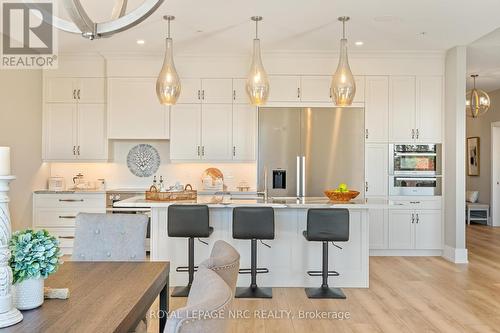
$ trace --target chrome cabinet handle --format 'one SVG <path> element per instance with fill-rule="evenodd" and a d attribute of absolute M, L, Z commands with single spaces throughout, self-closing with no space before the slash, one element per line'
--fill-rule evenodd
<path fill-rule="evenodd" d="M 198 100 L 201 100 L 201 90 L 198 90 Z"/>
<path fill-rule="evenodd" d="M 206 99 L 205 98 L 205 93 L 203 89 L 201 95 L 202 96 L 202 100 Z"/>
<path fill-rule="evenodd" d="M 297 98 L 300 98 L 300 88 L 301 87 L 297 88 Z"/>
<path fill-rule="evenodd" d="M 412 129 L 411 131 L 412 135 L 412 139 L 415 139 L 415 129 Z"/>
<path fill-rule="evenodd" d="M 418 225 L 419 221 L 419 215 L 417 212 L 416 217 L 416 222 Z"/>
<path fill-rule="evenodd" d="M 84 199 L 59 199 L 59 202 L 84 202 Z"/>
<path fill-rule="evenodd" d="M 236 100 L 236 90 L 233 90 L 233 100 Z"/>
<path fill-rule="evenodd" d="M 80 147 L 78 144 L 77 149 L 77 155 L 80 156 Z"/>
<path fill-rule="evenodd" d="M 60 218 L 58 219 L 74 219 L 77 217 L 75 216 L 67 216 L 63 215 L 58 217 Z"/>
<path fill-rule="evenodd" d="M 368 139 L 369 137 L 369 132 L 368 128 L 366 129 L 365 130 L 365 138 Z"/>
<path fill-rule="evenodd" d="M 233 146 L 233 156 L 236 156 L 236 148 L 237 147 Z"/>
<path fill-rule="evenodd" d="M 77 99 L 80 100 L 80 89 L 78 89 L 77 94 Z"/>
<path fill-rule="evenodd" d="M 419 129 L 416 129 L 416 139 L 419 139 Z"/>
<path fill-rule="evenodd" d="M 205 156 L 205 148 L 203 145 L 201 149 L 202 153 L 202 156 Z"/>
<path fill-rule="evenodd" d="M 366 180 L 365 185 L 365 192 L 368 192 L 368 187 L 369 189 L 368 183 Z"/>
<path fill-rule="evenodd" d="M 76 146 L 73 146 L 73 155 L 76 155 Z"/>
<path fill-rule="evenodd" d="M 76 89 L 73 89 L 73 99 L 77 99 L 76 96 Z"/>
<path fill-rule="evenodd" d="M 412 225 L 415 221 L 415 215 L 416 214 L 412 213 L 411 221 Z"/>
<path fill-rule="evenodd" d="M 197 146 L 197 155 L 200 156 L 200 146 Z"/>
<path fill-rule="evenodd" d="M 76 237 L 72 236 L 58 236 L 59 239 L 73 239 Z"/>

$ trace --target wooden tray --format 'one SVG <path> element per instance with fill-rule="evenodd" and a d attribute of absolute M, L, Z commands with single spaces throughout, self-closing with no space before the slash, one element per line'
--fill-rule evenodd
<path fill-rule="evenodd" d="M 146 191 L 146 200 L 155 201 L 170 201 L 197 200 L 197 191 L 192 189 L 188 190 L 188 186 L 186 184 L 186 189 L 182 191 L 176 191 L 158 192 Z"/>

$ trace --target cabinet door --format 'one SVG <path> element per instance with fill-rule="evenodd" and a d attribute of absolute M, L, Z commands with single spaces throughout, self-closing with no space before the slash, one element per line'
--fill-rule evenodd
<path fill-rule="evenodd" d="M 107 153 L 106 122 L 105 104 L 78 104 L 78 129 L 77 133 L 78 139 L 78 159 L 83 160 L 107 160 Z"/>
<path fill-rule="evenodd" d="M 233 92 L 232 79 L 202 79 L 202 102 L 208 104 L 231 104 L 233 101 Z"/>
<path fill-rule="evenodd" d="M 171 125 L 170 136 L 170 158 L 173 160 L 199 160 L 201 156 L 201 104 L 178 104 L 171 107 L 170 114 L 170 121 Z"/>
<path fill-rule="evenodd" d="M 411 210 L 389 210 L 388 233 L 389 249 L 414 249 L 414 224 L 412 220 L 412 214 L 415 213 Z"/>
<path fill-rule="evenodd" d="M 77 98 L 79 103 L 105 103 L 106 99 L 105 92 L 105 78 L 79 78 L 77 85 Z"/>
<path fill-rule="evenodd" d="M 366 144 L 365 149 L 365 197 L 376 197 L 387 196 L 388 192 L 388 148 L 387 144 Z"/>
<path fill-rule="evenodd" d="M 388 229 L 388 210 L 384 209 L 371 209 L 368 211 L 369 217 L 369 249 L 388 249 L 388 235 L 387 237 Z"/>
<path fill-rule="evenodd" d="M 111 78 L 108 82 L 108 137 L 111 139 L 169 139 L 169 133 L 168 112 L 167 108 L 159 103 L 156 95 L 155 88 L 156 78 Z"/>
<path fill-rule="evenodd" d="M 331 80 L 331 76 L 301 76 L 301 102 L 331 102 L 331 95 L 330 90 Z"/>
<path fill-rule="evenodd" d="M 181 92 L 177 104 L 182 104 L 201 103 L 201 80 L 197 78 L 181 78 Z"/>
<path fill-rule="evenodd" d="M 300 77 L 296 76 L 270 76 L 269 79 L 270 84 L 269 97 L 269 102 L 300 102 Z"/>
<path fill-rule="evenodd" d="M 411 76 L 396 76 L 390 77 L 389 102 L 389 138 L 391 142 L 411 142 L 414 138 L 415 122 L 416 96 L 415 77 Z"/>
<path fill-rule="evenodd" d="M 237 104 L 249 104 L 250 100 L 246 92 L 246 79 L 240 78 L 238 79 L 233 79 L 233 102 Z"/>
<path fill-rule="evenodd" d="M 426 142 L 438 143 L 442 142 L 442 127 L 443 105 L 442 99 L 443 93 L 443 88 L 442 77 L 417 77 L 417 108 L 416 117 L 417 141 Z"/>
<path fill-rule="evenodd" d="M 257 131 L 257 108 L 249 105 L 240 105 L 234 104 L 233 109 L 233 160 L 246 161 L 253 161 L 256 159 Z"/>
<path fill-rule="evenodd" d="M 202 149 L 202 158 L 205 160 L 211 160 L 215 161 L 224 160 L 232 160 L 232 104 L 207 104 L 202 107 L 201 135 Z"/>
<path fill-rule="evenodd" d="M 365 92 L 365 136 L 366 142 L 388 142 L 388 128 L 389 106 L 389 78 L 386 76 L 367 76 L 365 80 L 366 87 Z"/>
<path fill-rule="evenodd" d="M 44 160 L 74 160 L 76 157 L 76 145 L 77 108 L 77 104 L 49 103 L 45 105 L 44 116 L 44 126 L 43 130 L 44 136 L 45 153 Z"/>
<path fill-rule="evenodd" d="M 76 93 L 76 86 L 75 79 L 69 78 L 50 77 L 45 79 L 44 83 L 45 95 L 45 102 L 54 103 L 75 103 L 77 98 Z"/>
<path fill-rule="evenodd" d="M 356 91 L 355 96 L 353 100 L 353 103 L 361 103 L 365 102 L 365 76 L 354 76 L 355 80 L 356 87 Z"/>
<path fill-rule="evenodd" d="M 416 249 L 442 249 L 442 227 L 441 210 L 415 210 L 416 217 L 415 222 L 415 243 Z"/>

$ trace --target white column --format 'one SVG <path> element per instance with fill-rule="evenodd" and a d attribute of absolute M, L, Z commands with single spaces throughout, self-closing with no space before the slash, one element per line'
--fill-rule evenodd
<path fill-rule="evenodd" d="M 8 204 L 9 200 L 8 194 L 10 181 L 14 180 L 15 176 L 0 176 L 0 328 L 9 326 L 20 322 L 23 318 L 22 314 L 13 305 L 11 292 L 12 282 L 12 272 L 8 263 L 10 256 L 10 252 L 8 248 L 8 243 L 11 236 L 11 224 Z"/>

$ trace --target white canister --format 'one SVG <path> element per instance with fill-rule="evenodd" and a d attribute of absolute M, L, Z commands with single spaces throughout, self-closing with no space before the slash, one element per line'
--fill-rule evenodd
<path fill-rule="evenodd" d="M 0 176 L 7 176 L 11 175 L 11 168 L 10 151 L 10 147 L 0 147 Z"/>
<path fill-rule="evenodd" d="M 44 278 L 33 279 L 35 278 L 29 278 L 13 285 L 13 297 L 14 305 L 17 309 L 22 310 L 27 310 L 36 308 L 42 305 L 44 301 Z"/>

